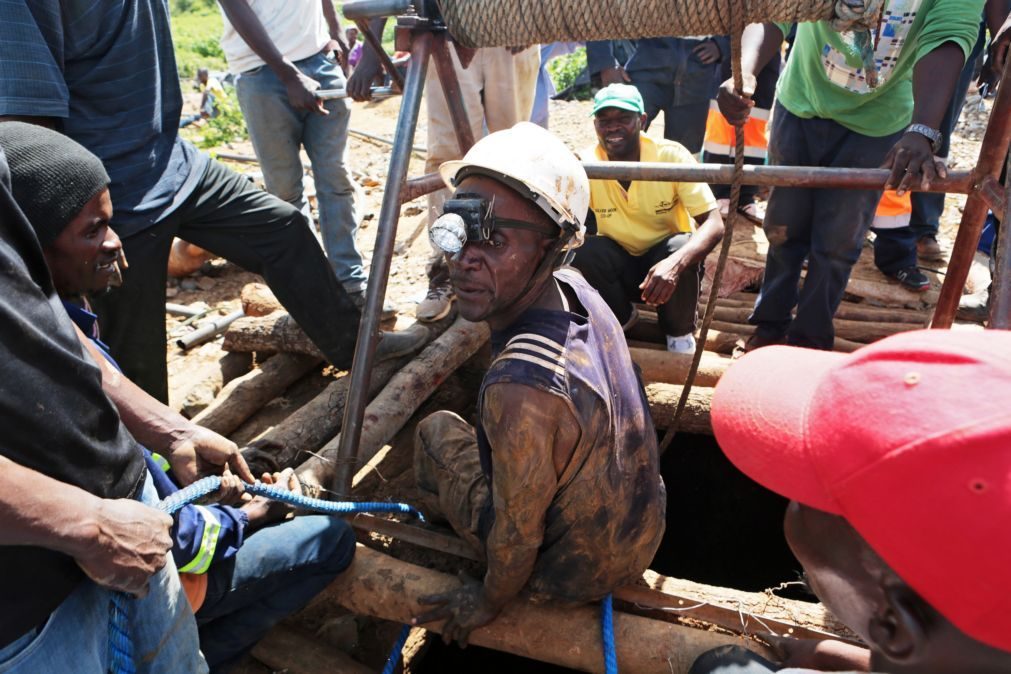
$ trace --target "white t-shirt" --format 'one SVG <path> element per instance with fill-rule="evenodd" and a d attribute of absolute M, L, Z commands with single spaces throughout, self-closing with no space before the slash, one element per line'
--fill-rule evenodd
<path fill-rule="evenodd" d="M 320 0 L 247 0 L 279 52 L 292 62 L 312 56 L 320 52 L 330 39 Z M 264 61 L 256 55 L 236 31 L 222 10 L 224 26 L 221 44 L 231 72 L 237 74 L 265 65 Z"/>

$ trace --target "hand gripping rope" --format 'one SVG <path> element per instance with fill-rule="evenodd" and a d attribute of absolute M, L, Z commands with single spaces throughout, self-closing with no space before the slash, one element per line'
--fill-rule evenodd
<path fill-rule="evenodd" d="M 337 515 L 365 512 L 374 513 L 396 513 L 411 514 L 424 521 L 420 512 L 406 504 L 389 502 L 337 502 L 307 497 L 275 486 L 258 482 L 244 485 L 247 493 L 286 503 L 299 508 Z M 109 671 L 113 674 L 132 674 L 136 672 L 133 647 L 129 632 L 129 625 L 133 604 L 131 596 L 125 593 L 115 592 L 110 602 L 109 617 Z M 155 507 L 171 515 L 183 507 L 218 490 L 221 483 L 220 477 L 212 476 L 197 481 L 160 502 Z M 402 643 L 397 643 L 396 658 L 391 654 L 391 659 L 398 659 Z"/>

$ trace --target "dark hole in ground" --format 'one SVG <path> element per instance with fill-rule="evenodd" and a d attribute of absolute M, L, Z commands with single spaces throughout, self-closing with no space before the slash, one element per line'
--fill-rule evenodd
<path fill-rule="evenodd" d="M 798 578 L 800 566 L 788 548 L 783 535 L 782 522 L 787 500 L 754 483 L 730 464 L 712 436 L 684 434 L 678 437 L 661 460 L 661 470 L 667 489 L 667 527 L 663 541 L 650 568 L 662 574 L 708 584 L 757 592 Z M 416 670 L 423 674 L 480 671 L 484 674 L 556 674 L 570 670 L 492 650 L 472 646 L 462 649 L 435 641 Z M 803 591 L 777 592 L 795 599 L 811 600 Z"/>

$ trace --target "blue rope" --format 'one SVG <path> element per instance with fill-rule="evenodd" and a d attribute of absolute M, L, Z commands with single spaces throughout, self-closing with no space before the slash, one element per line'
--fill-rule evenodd
<path fill-rule="evenodd" d="M 410 633 L 411 627 L 405 624 L 402 629 L 386 661 L 382 674 L 393 674 L 394 671 L 400 659 L 402 651 Z"/>
<path fill-rule="evenodd" d="M 612 595 L 610 593 L 602 599 L 601 625 L 605 667 L 605 674 L 618 674 L 618 670 L 613 622 L 613 618 Z"/>
<path fill-rule="evenodd" d="M 308 497 L 271 485 L 257 482 L 245 485 L 245 492 L 283 502 L 296 507 L 332 514 L 346 514 L 362 512 L 411 514 L 424 521 L 422 513 L 407 504 L 387 502 L 336 502 Z M 117 592 L 112 595 L 109 611 L 109 671 L 113 674 L 136 674 L 133 646 L 129 633 L 130 615 L 134 606 L 129 594 Z M 221 483 L 221 477 L 213 476 L 201 479 L 171 495 L 154 506 L 171 515 L 183 507 L 218 490 Z M 406 626 L 387 662 L 390 673 L 399 659 L 401 650 L 410 628 Z"/>

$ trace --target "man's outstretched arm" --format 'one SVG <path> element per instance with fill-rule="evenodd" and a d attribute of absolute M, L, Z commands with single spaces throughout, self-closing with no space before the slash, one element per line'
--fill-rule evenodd
<path fill-rule="evenodd" d="M 485 391 L 482 418 L 485 432 L 492 446 L 494 523 L 486 542 L 487 571 L 483 583 L 465 579 L 463 586 L 451 592 L 422 599 L 422 603 L 440 604 L 440 606 L 418 617 L 414 624 L 445 620 L 442 632 L 444 642 L 457 641 L 465 646 L 471 631 L 491 622 L 511 600 L 515 598 L 529 581 L 543 537 L 546 512 L 557 490 L 556 456 L 570 456 L 579 438 L 578 423 L 563 399 L 522 384 L 495 384 Z"/>
<path fill-rule="evenodd" d="M 757 23 L 748 25 L 743 32 L 741 40 L 741 68 L 743 84 L 743 92 L 747 97 L 739 95 L 735 90 L 733 78 L 728 79 L 720 87 L 717 97 L 717 101 L 721 112 L 730 124 L 739 126 L 745 124 L 754 105 L 751 99 L 757 85 L 757 76 L 766 65 L 780 52 L 784 38 L 782 30 L 775 23 Z"/>
<path fill-rule="evenodd" d="M 195 424 L 148 394 L 117 370 L 87 337 L 75 326 L 78 338 L 101 370 L 103 391 L 116 406 L 123 423 L 137 441 L 152 451 L 163 454 L 169 460 L 176 477 L 186 485 L 205 475 L 220 474 L 226 466 L 246 482 L 256 481 L 244 459 L 234 443 L 214 432 Z"/>
<path fill-rule="evenodd" d="M 163 567 L 172 544 L 170 533 L 172 519 L 168 515 L 130 499 L 102 499 L 75 486 L 64 483 L 0 456 L 0 546 L 21 545 L 39 547 L 64 553 L 74 558 L 86 575 L 102 586 L 139 595 L 146 594 L 148 578 Z"/>

